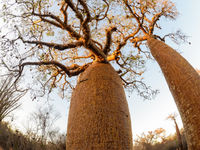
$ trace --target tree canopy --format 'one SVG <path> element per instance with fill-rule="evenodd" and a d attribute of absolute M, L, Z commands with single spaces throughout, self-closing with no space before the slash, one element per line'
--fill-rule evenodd
<path fill-rule="evenodd" d="M 25 71 L 25 66 L 29 65 L 34 66 L 38 66 L 36 71 L 41 73 L 38 79 L 44 78 L 40 82 L 44 90 L 53 88 L 59 86 L 62 92 L 73 87 L 76 81 L 69 80 L 69 77 L 73 77 L 78 75 L 82 72 L 95 61 L 102 62 L 111 62 L 115 67 L 124 83 L 124 86 L 137 91 L 139 95 L 147 99 L 156 94 L 158 90 L 152 90 L 144 81 L 143 76 L 146 60 L 150 57 L 150 53 L 146 47 L 146 41 L 149 36 L 153 36 L 163 41 L 169 37 L 177 43 L 179 38 L 185 41 L 185 37 L 180 31 L 163 35 L 159 31 L 163 28 L 159 23 L 162 17 L 173 20 L 177 17 L 178 13 L 174 3 L 168 0 L 106 0 L 97 1 L 89 0 L 63 0 L 59 1 L 47 0 L 17 0 L 5 1 L 2 2 L 2 7 L 1 11 L 3 12 L 1 17 L 4 21 L 4 26 L 2 26 L 1 39 L 1 45 L 3 62 L 6 62 L 6 66 L 9 70 L 13 70 L 20 77 Z"/>

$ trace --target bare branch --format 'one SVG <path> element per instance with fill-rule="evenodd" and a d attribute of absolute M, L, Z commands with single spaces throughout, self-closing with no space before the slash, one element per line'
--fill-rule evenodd
<path fill-rule="evenodd" d="M 29 62 L 21 63 L 23 64 L 19 65 L 20 71 L 19 70 L 20 74 L 20 76 L 22 71 L 24 67 L 24 66 L 31 65 L 41 66 L 42 65 L 53 65 L 58 67 L 68 75 L 68 77 L 76 76 L 77 75 L 84 71 L 91 63 L 86 64 L 82 66 L 81 66 L 74 64 L 70 66 L 69 67 L 62 64 L 56 61 L 50 61 L 46 62 L 42 61 L 43 62 Z M 55 74 L 54 76 L 56 76 Z"/>
<path fill-rule="evenodd" d="M 89 43 L 86 45 L 84 46 L 87 48 L 90 50 L 91 50 L 92 53 L 95 54 L 96 58 L 96 61 L 102 61 L 107 62 L 106 56 L 102 50 L 98 47 L 96 45 L 92 40 L 89 40 Z"/>
<path fill-rule="evenodd" d="M 19 100 L 26 94 L 27 90 L 28 89 L 20 91 L 14 87 L 16 86 L 13 81 L 14 77 L 11 75 L 12 76 L 7 76 L 7 78 L 3 81 L 1 81 L 0 86 L 0 122 L 10 113 L 16 109 L 20 106 Z"/>
<path fill-rule="evenodd" d="M 54 43 L 50 43 L 39 41 L 29 41 L 23 40 L 20 36 L 20 40 L 21 38 L 23 42 L 26 43 L 40 45 L 42 45 L 53 48 L 60 50 L 65 50 L 70 48 L 74 48 L 82 46 L 84 43 L 83 41 L 79 41 L 73 42 L 66 44 L 60 44 Z"/>
<path fill-rule="evenodd" d="M 68 17 L 67 14 L 67 10 L 68 6 L 64 1 L 60 9 L 60 10 L 62 13 L 64 17 L 64 24 L 67 24 Z"/>
<path fill-rule="evenodd" d="M 82 23 L 81 21 L 82 25 L 82 28 L 84 36 L 84 38 L 86 42 L 87 44 L 88 42 L 89 41 L 91 36 L 90 29 L 88 23 L 89 21 L 90 23 L 91 17 L 90 12 L 88 7 L 85 1 L 83 0 L 79 0 L 80 3 L 83 7 L 86 13 L 86 17 Z"/>
<path fill-rule="evenodd" d="M 120 64 L 119 61 L 116 61 L 118 65 L 122 68 L 126 70 L 127 73 L 130 72 L 134 73 L 136 75 L 140 75 L 140 76 L 145 72 L 137 72 L 129 68 L 125 67 L 126 63 L 126 61 L 124 61 L 124 64 Z M 131 83 L 130 82 L 130 84 L 131 84 Z"/>
<path fill-rule="evenodd" d="M 44 65 L 54 65 L 59 67 L 60 68 L 69 76 L 70 72 L 69 74 L 69 68 L 68 68 L 64 65 L 56 61 L 50 61 L 46 62 L 42 61 L 43 62 L 27 62 L 23 63 L 18 67 L 23 68 L 24 66 L 31 65 L 35 65 L 39 66 Z"/>
<path fill-rule="evenodd" d="M 145 35 L 146 34 L 147 34 L 146 30 L 144 29 L 142 23 L 140 22 L 140 18 L 139 17 L 136 13 L 136 12 L 133 11 L 128 2 L 128 0 L 123 0 L 128 9 L 130 13 L 136 20 L 138 24 L 138 25 Z"/>
<path fill-rule="evenodd" d="M 50 14 L 41 14 L 33 13 L 33 15 L 40 17 L 42 21 L 47 22 L 59 28 L 67 30 L 71 36 L 77 39 L 77 40 L 81 38 L 80 34 L 75 31 L 71 26 L 66 24 L 66 21 L 65 23 L 58 17 L 54 15 Z M 53 19 L 53 20 L 46 19 L 45 17 L 49 17 L 49 18 Z M 55 21 L 53 21 L 54 19 Z"/>
<path fill-rule="evenodd" d="M 83 16 L 82 15 L 74 5 L 72 1 L 70 0 L 65 0 L 65 1 L 69 6 L 75 13 L 75 15 L 76 15 L 78 19 L 80 19 L 81 22 L 83 22 Z"/>
<path fill-rule="evenodd" d="M 71 70 L 70 73 L 71 76 L 76 76 L 83 72 L 84 71 L 89 67 L 89 65 L 93 64 L 91 63 L 87 63 L 89 64 L 86 64 L 77 68 L 78 69 Z"/>
<path fill-rule="evenodd" d="M 162 16 L 163 12 L 158 12 L 160 13 L 155 14 L 152 18 L 151 22 L 149 26 L 149 34 L 153 34 L 154 28 L 157 22 L 161 16 Z"/>
<path fill-rule="evenodd" d="M 91 17 L 89 9 L 85 1 L 83 0 L 79 0 L 80 3 L 83 7 L 86 13 L 86 18 L 83 23 L 84 24 L 86 24 L 90 21 Z"/>
<path fill-rule="evenodd" d="M 107 1 L 106 0 L 102 0 L 106 3 L 107 7 L 107 8 L 104 14 L 101 18 L 99 18 L 100 14 L 99 14 L 95 17 L 96 21 L 100 21 L 106 18 L 109 10 L 109 5 Z"/>
<path fill-rule="evenodd" d="M 144 36 L 142 37 L 136 37 L 130 40 L 132 43 L 139 42 L 147 40 L 149 36 Z"/>
<path fill-rule="evenodd" d="M 89 58 L 93 57 L 94 56 L 90 53 L 89 55 L 85 56 L 80 56 L 72 57 L 72 59 L 76 59 Z"/>
<path fill-rule="evenodd" d="M 58 17 L 54 15 L 49 13 L 50 14 L 38 14 L 33 12 L 33 15 L 36 16 L 41 17 L 39 18 L 43 19 L 43 17 L 48 17 L 56 21 L 60 24 L 62 25 L 63 23 L 63 21 Z"/>
<path fill-rule="evenodd" d="M 104 47 L 103 52 L 107 55 L 110 50 L 110 48 L 112 41 L 112 37 L 111 36 L 113 32 L 117 30 L 117 28 L 115 27 L 110 27 L 110 28 L 106 30 L 106 36 L 107 40 L 106 38 L 106 43 Z"/>
<path fill-rule="evenodd" d="M 118 43 L 116 50 L 114 51 L 112 55 L 115 55 L 116 57 L 116 53 L 118 57 L 119 55 L 120 57 L 121 53 L 120 51 L 122 47 L 124 47 L 129 39 L 132 38 L 134 39 L 135 35 L 140 31 L 140 28 L 137 28 L 134 32 L 126 37 L 124 37 L 123 41 Z"/>

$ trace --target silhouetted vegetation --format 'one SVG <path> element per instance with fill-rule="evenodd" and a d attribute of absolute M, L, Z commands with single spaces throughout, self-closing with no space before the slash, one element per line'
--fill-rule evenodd
<path fill-rule="evenodd" d="M 7 149 L 11 148 L 14 150 L 65 150 L 65 136 L 66 135 L 57 133 L 57 139 L 54 139 L 54 141 L 47 141 L 45 144 L 42 139 L 42 138 L 32 136 L 31 134 L 23 134 L 19 131 L 17 130 L 13 130 L 7 122 L 1 122 L 0 125 L 0 145 L 3 149 L 4 150 L 9 150 Z M 166 136 L 165 134 L 165 130 L 161 128 L 159 128 L 154 131 L 150 131 L 147 133 L 143 133 L 137 137 L 134 141 L 134 150 L 179 150 L 178 147 L 178 142 L 176 133 Z M 181 135 L 183 142 L 184 146 L 184 150 L 187 150 L 187 146 L 185 138 L 183 128 L 181 131 Z"/>
<path fill-rule="evenodd" d="M 8 123 L 4 122 L 0 122 L 0 149 L 2 146 L 3 150 L 7 150 L 11 149 L 16 150 L 65 150 L 65 135 L 59 135 L 59 138 L 58 138 L 52 142 L 48 142 L 44 143 L 41 139 L 42 138 L 35 138 L 30 135 L 26 135 L 17 130 L 12 130 Z"/>
<path fill-rule="evenodd" d="M 13 111 L 19 107 L 20 105 L 19 100 L 25 95 L 27 90 L 23 90 L 17 89 L 17 83 L 15 81 L 14 77 L 9 75 L 9 76 L 6 77 L 6 79 L 2 79 L 1 77 L 0 84 L 0 122 Z"/>
<path fill-rule="evenodd" d="M 183 149 L 180 149 L 179 147 L 177 135 L 175 132 L 174 134 L 167 136 L 165 134 L 165 130 L 161 128 L 159 128 L 154 131 L 149 131 L 147 134 L 143 133 L 134 140 L 135 144 L 134 145 L 134 150 L 187 150 L 187 144 L 185 138 L 183 129 L 181 132 L 182 141 L 183 145 Z"/>

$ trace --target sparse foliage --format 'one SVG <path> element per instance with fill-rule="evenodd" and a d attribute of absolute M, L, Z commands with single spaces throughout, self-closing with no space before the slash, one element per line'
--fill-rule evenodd
<path fill-rule="evenodd" d="M 66 89 L 73 88 L 75 82 L 69 81 L 69 77 L 76 76 L 85 70 L 94 61 L 106 62 L 111 61 L 119 70 L 120 76 L 124 83 L 124 86 L 130 89 L 136 90 L 138 94 L 147 99 L 156 94 L 158 90 L 153 90 L 144 83 L 143 76 L 146 59 L 150 56 L 149 52 L 145 50 L 145 42 L 148 36 L 154 36 L 164 41 L 166 37 L 173 37 L 176 35 L 181 35 L 181 33 L 177 34 L 171 33 L 162 37 L 156 34 L 161 28 L 158 21 L 163 17 L 171 19 L 175 19 L 178 14 L 174 4 L 170 1 L 166 0 L 145 0 L 129 1 L 125 0 L 121 1 L 113 0 L 112 1 L 104 0 L 98 2 L 89 0 L 85 1 L 81 0 L 75 1 L 69 0 L 55 1 L 31 0 L 33 1 L 21 0 L 16 1 L 5 1 L 2 10 L 4 16 L 2 16 L 10 30 L 10 35 L 4 30 L 1 42 L 1 47 L 5 52 L 10 51 L 9 56 L 15 56 L 15 61 L 19 62 L 19 68 L 12 68 L 21 75 L 25 66 L 30 65 L 39 66 L 38 71 L 44 73 L 45 78 L 41 83 L 43 87 L 50 85 L 47 89 L 51 89 L 59 86 L 62 91 L 66 91 Z M 14 8 L 18 8 L 16 12 Z M 135 48 L 130 48 L 131 45 Z"/>

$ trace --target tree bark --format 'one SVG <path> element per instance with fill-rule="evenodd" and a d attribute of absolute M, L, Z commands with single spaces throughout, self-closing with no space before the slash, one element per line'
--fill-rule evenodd
<path fill-rule="evenodd" d="M 155 58 L 159 65 L 164 75 L 174 99 L 180 113 L 183 123 L 184 129 L 186 133 L 186 138 L 189 150 L 196 150 L 200 149 L 200 77 L 199 75 L 191 65 L 178 53 L 170 47 L 163 42 L 160 41 L 149 37 L 148 41 L 148 45 L 154 58 Z"/>
<path fill-rule="evenodd" d="M 75 89 L 73 92 L 70 107 L 69 115 L 67 132 L 66 149 L 69 150 L 132 150 L 132 136 L 130 116 L 125 94 L 122 84 L 121 80 L 116 72 L 110 64 L 102 63 L 94 63 L 82 73 Z"/>

